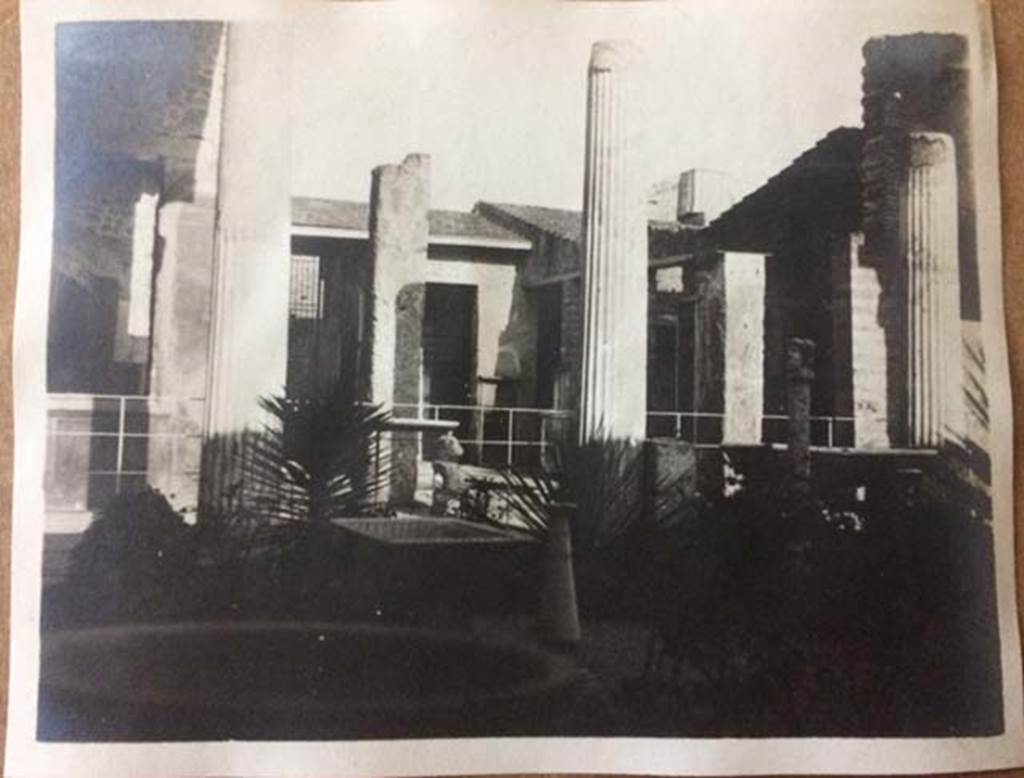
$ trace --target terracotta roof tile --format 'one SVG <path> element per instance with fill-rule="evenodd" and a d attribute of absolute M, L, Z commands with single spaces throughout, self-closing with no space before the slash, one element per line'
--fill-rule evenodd
<path fill-rule="evenodd" d="M 493 214 L 507 224 L 511 222 L 520 228 L 529 231 L 539 231 L 578 243 L 582 238 L 582 213 L 577 211 L 536 206 L 505 203 L 481 202 L 475 206 L 475 212 L 488 216 Z"/>
<path fill-rule="evenodd" d="M 293 197 L 292 202 L 292 221 L 295 225 L 326 228 L 345 229 L 365 232 L 369 230 L 369 207 L 368 203 L 317 198 Z M 522 236 L 503 227 L 479 214 L 452 210 L 432 209 L 429 213 L 429 234 L 433 237 L 445 237 L 506 240 L 521 240 Z"/>

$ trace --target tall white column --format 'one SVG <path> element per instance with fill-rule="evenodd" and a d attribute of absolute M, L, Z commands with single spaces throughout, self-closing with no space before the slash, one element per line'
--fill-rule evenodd
<path fill-rule="evenodd" d="M 647 225 L 638 165 L 641 123 L 637 118 L 638 103 L 635 80 L 639 52 L 630 43 L 605 41 L 594 44 L 588 72 L 587 126 L 584 191 L 583 312 L 583 346 L 580 388 L 580 437 L 583 442 L 600 437 L 643 439 L 646 413 L 648 297 Z"/>
<path fill-rule="evenodd" d="M 218 191 L 206 428 L 208 436 L 233 433 L 257 426 L 263 418 L 258 405 L 260 397 L 283 392 L 286 377 L 290 267 L 290 103 L 291 29 L 283 22 L 231 22 L 228 27 Z"/>
<path fill-rule="evenodd" d="M 958 237 L 957 179 L 954 140 L 947 134 L 918 132 L 910 134 L 906 174 L 901 194 L 900 243 L 904 271 L 906 309 L 907 444 L 912 447 L 934 447 L 963 430 L 964 407 L 961 365 L 961 342 Z"/>

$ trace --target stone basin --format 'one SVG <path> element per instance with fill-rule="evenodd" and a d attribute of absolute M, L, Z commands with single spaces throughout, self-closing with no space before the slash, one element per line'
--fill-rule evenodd
<path fill-rule="evenodd" d="M 204 623 L 105 627 L 43 634 L 40 694 L 39 738 L 43 740 L 97 740 L 326 739 L 498 734 L 516 730 L 562 700 L 575 675 L 572 665 L 562 657 L 509 641 L 393 626 L 298 623 Z"/>
<path fill-rule="evenodd" d="M 397 518 L 357 518 L 336 520 L 335 525 L 368 539 L 389 544 L 417 544 L 434 545 L 457 544 L 479 544 L 500 545 L 537 542 L 532 538 L 522 534 L 460 519 L 444 518 L 401 517 Z"/>

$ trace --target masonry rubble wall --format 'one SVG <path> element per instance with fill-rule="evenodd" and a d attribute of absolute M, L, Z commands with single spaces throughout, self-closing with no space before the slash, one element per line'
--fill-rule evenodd
<path fill-rule="evenodd" d="M 372 401 L 389 408 L 396 404 L 416 404 L 421 400 L 422 330 L 425 295 L 424 274 L 427 261 L 430 161 L 427 155 L 410 154 L 399 164 L 383 165 L 373 169 L 370 200 L 370 252 L 373 282 L 372 352 L 370 385 Z M 389 442 L 392 474 L 388 500 L 399 504 L 412 502 L 415 494 L 420 443 L 416 434 L 393 434 Z M 396 415 L 415 416 L 415 411 L 397 410 Z"/>
<path fill-rule="evenodd" d="M 202 191 L 203 172 L 211 160 L 201 152 L 211 131 L 210 105 L 218 77 L 218 61 L 224 24 L 203 22 L 141 22 L 126 24 L 61 25 L 57 41 L 57 88 L 58 96 L 53 288 L 66 301 L 68 295 L 95 295 L 93 290 L 110 291 L 115 297 L 102 303 L 118 312 L 108 323 L 101 322 L 84 307 L 62 304 L 51 310 L 49 391 L 138 394 L 148 392 L 150 336 L 143 327 L 128 327 L 132 308 L 132 244 L 142 245 L 134 223 L 136 205 L 143 196 L 159 194 L 160 203 L 194 203 L 213 193 Z M 142 51 L 152 57 L 153 47 L 175 53 L 163 68 L 142 67 L 137 62 Z M 148 290 L 138 277 L 133 288 L 136 296 Z M 148 308 L 144 300 L 137 300 L 134 309 Z M 94 75 L 102 67 L 103 79 Z"/>
<path fill-rule="evenodd" d="M 213 241 L 226 25 L 218 22 L 141 22 L 112 24 L 60 25 L 57 43 L 57 143 L 54 244 L 48 355 L 48 392 L 147 395 L 149 400 L 128 400 L 131 414 L 148 407 L 148 419 L 131 416 L 135 431 L 150 432 L 143 450 L 132 446 L 124 467 L 146 472 L 145 480 L 168 495 L 174 507 L 194 512 L 198 496 L 201 436 L 206 392 Z M 62 532 L 84 529 L 89 513 L 60 514 L 60 493 L 47 487 L 48 527 L 54 510 Z M 61 480 L 88 479 L 86 472 L 101 466 L 90 457 L 81 472 L 68 470 Z M 102 508 L 88 481 L 84 506 Z M 174 52 L 153 68 L 154 51 Z"/>
<path fill-rule="evenodd" d="M 973 152 L 970 141 L 970 78 L 967 41 L 962 35 L 921 33 L 910 35 L 873 38 L 864 45 L 862 101 L 865 142 L 861 175 L 866 258 L 879 263 L 898 252 L 900 189 L 909 148 L 910 132 L 939 132 L 951 135 L 955 148 L 957 184 L 958 239 L 962 318 L 974 321 L 980 320 Z"/>

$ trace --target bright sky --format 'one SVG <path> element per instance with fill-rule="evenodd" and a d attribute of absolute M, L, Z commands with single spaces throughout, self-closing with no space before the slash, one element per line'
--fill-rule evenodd
<path fill-rule="evenodd" d="M 432 205 L 468 209 L 479 199 L 581 208 L 584 146 L 586 69 L 593 40 L 629 38 L 643 49 L 649 76 L 643 80 L 647 108 L 644 180 L 653 183 L 695 166 L 722 169 L 735 175 L 740 196 L 752 190 L 836 126 L 860 124 L 861 45 L 871 36 L 919 31 L 970 32 L 963 4 L 952 0 L 917 3 L 876 0 L 696 0 L 601 3 L 526 1 L 342 3 L 301 16 L 295 27 L 293 191 L 300 195 L 367 200 L 371 168 L 417 150 L 432 155 Z"/>

